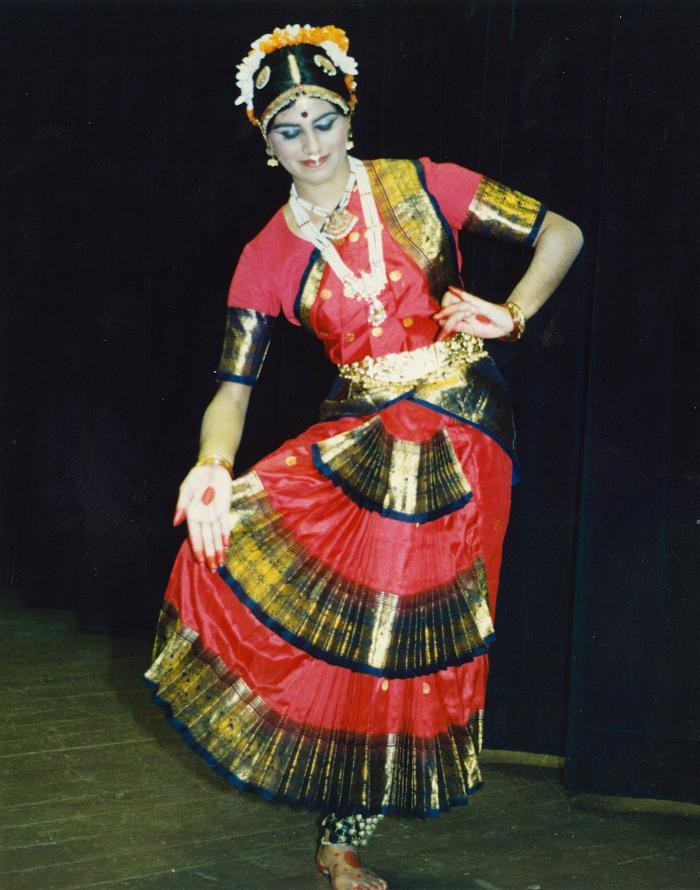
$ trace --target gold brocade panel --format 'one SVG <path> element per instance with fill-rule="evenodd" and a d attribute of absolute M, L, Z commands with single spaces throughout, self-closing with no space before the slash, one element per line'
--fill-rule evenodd
<path fill-rule="evenodd" d="M 263 623 L 300 648 L 328 662 L 362 672 L 389 677 L 413 677 L 464 663 L 484 652 L 494 633 L 488 602 L 488 590 L 485 569 L 480 559 L 449 582 L 407 597 L 387 591 L 377 591 L 348 580 L 306 551 L 274 510 L 258 476 L 253 471 L 235 482 L 232 503 L 232 535 L 238 543 L 228 550 L 225 567 L 219 571 L 237 595 Z"/>
<path fill-rule="evenodd" d="M 494 439 L 512 456 L 515 451 L 515 432 L 511 404 L 499 371 L 491 358 L 484 358 L 476 362 L 449 369 L 439 379 L 426 379 L 411 387 L 386 385 L 371 387 L 340 377 L 328 398 L 321 405 L 320 414 L 322 421 L 347 416 L 361 416 L 373 414 L 400 398 L 409 399 L 476 426 Z"/>
<path fill-rule="evenodd" d="M 217 380 L 239 382 L 251 385 L 257 382 L 269 345 L 272 329 L 275 318 L 254 310 L 229 307 L 227 311 L 227 318 L 222 352 L 217 372 Z"/>
<path fill-rule="evenodd" d="M 420 166 L 409 160 L 384 160 L 364 161 L 372 191 L 382 219 L 393 237 L 426 277 L 431 294 L 439 304 L 448 285 L 460 282 L 451 234 L 443 223 L 422 183 L 419 172 Z M 318 251 L 314 251 L 301 283 L 295 303 L 295 314 L 307 329 L 312 330 L 310 315 L 327 263 Z"/>
<path fill-rule="evenodd" d="M 275 712 L 216 656 L 203 648 L 195 632 L 181 624 L 174 609 L 167 605 L 161 616 L 159 635 L 164 644 L 146 677 L 155 688 L 156 699 L 168 709 L 172 721 L 207 762 L 239 788 L 256 791 L 266 797 L 342 813 L 359 811 L 366 815 L 388 812 L 417 816 L 432 815 L 464 802 L 480 783 L 478 759 L 482 734 L 482 712 L 476 711 L 466 726 L 456 726 L 427 739 L 403 733 L 385 735 L 329 730 L 293 721 Z"/>
<path fill-rule="evenodd" d="M 536 236 L 542 219 L 546 210 L 540 202 L 517 191 L 509 188 L 489 178 L 483 178 L 469 207 L 464 227 L 469 232 L 486 235 L 509 241 L 532 243 Z"/>
<path fill-rule="evenodd" d="M 418 443 L 397 438 L 388 433 L 378 415 L 360 426 L 313 445 L 314 462 L 319 470 L 343 489 L 353 501 L 366 508 L 395 519 L 424 523 L 454 511 L 465 505 L 471 497 L 471 488 L 452 446 L 447 430 L 441 429 L 429 440 Z"/>
<path fill-rule="evenodd" d="M 419 163 L 408 160 L 379 160 L 365 162 L 373 193 L 381 215 L 393 237 L 413 260 L 426 277 L 431 293 L 439 304 L 449 284 L 460 284 L 454 248 L 449 231 L 438 214 L 421 180 Z"/>

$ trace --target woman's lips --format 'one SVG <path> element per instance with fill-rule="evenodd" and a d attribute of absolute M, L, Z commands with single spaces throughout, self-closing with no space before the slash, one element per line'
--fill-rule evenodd
<path fill-rule="evenodd" d="M 312 168 L 317 168 L 323 165 L 329 156 L 323 156 L 317 159 L 311 159 L 301 162 L 304 166 Z"/>

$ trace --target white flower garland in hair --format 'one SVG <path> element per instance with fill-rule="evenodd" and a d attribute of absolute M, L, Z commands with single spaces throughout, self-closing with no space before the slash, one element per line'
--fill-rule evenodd
<path fill-rule="evenodd" d="M 250 51 L 237 67 L 236 84 L 241 93 L 235 101 L 236 105 L 245 104 L 251 114 L 254 103 L 254 78 L 267 54 L 281 48 L 305 43 L 320 46 L 327 54 L 337 68 L 347 75 L 357 76 L 358 70 L 356 60 L 345 52 L 350 44 L 344 31 L 331 25 L 320 27 L 294 24 L 275 29 L 271 34 L 265 34 L 252 43 Z"/>

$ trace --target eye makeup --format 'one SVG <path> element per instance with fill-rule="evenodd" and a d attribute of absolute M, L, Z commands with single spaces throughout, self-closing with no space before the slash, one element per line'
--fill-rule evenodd
<path fill-rule="evenodd" d="M 288 140 L 296 138 L 302 130 L 300 125 L 289 123 L 279 123 L 272 126 L 272 131 L 279 134 L 284 138 Z M 313 126 L 318 130 L 324 132 L 328 132 L 333 126 L 339 115 L 335 112 L 328 112 L 313 122 Z"/>

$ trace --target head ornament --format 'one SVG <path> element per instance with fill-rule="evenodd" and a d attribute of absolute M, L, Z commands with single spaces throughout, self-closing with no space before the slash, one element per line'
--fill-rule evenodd
<path fill-rule="evenodd" d="M 356 104 L 356 87 L 357 63 L 347 52 L 350 43 L 344 30 L 331 25 L 316 27 L 296 24 L 278 28 L 254 41 L 248 54 L 237 67 L 236 81 L 240 92 L 235 104 L 244 104 L 251 123 L 259 127 L 265 137 L 270 119 L 302 95 L 324 99 L 340 107 L 344 114 L 351 114 Z"/>

